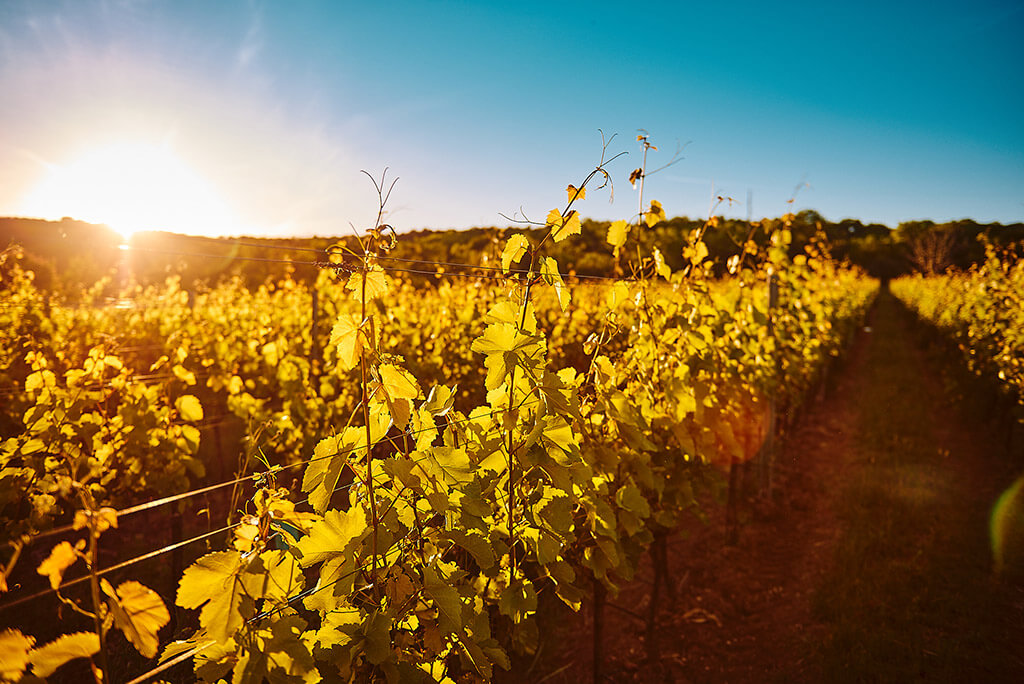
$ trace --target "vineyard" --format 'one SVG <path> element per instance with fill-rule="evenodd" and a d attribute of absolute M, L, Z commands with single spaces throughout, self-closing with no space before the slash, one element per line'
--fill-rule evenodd
<path fill-rule="evenodd" d="M 878 282 L 830 258 L 825 239 L 794 249 L 786 218 L 754 224 L 716 278 L 703 241 L 715 218 L 690 235 L 683 268 L 672 271 L 656 246 L 639 247 L 641 235 L 666 217 L 659 202 L 644 203 L 633 221 L 613 222 L 606 239 L 622 276 L 587 278 L 564 272 L 544 249 L 580 231 L 579 208 L 605 174 L 601 165 L 537 226 L 498 243 L 476 263 L 426 262 L 388 257 L 400 235 L 380 220 L 359 239 L 359 249 L 340 247 L 310 256 L 320 272 L 312 286 L 287 278 L 252 289 L 237 281 L 191 290 L 174 278 L 159 286 L 130 287 L 108 302 L 101 282 L 80 302 L 65 304 L 37 288 L 14 248 L 2 253 L 0 304 L 0 518 L 3 523 L 0 616 L 11 628 L 0 633 L 1 680 L 32 681 L 53 676 L 139 682 L 176 677 L 207 682 L 315 681 L 459 682 L 496 680 L 539 649 L 538 614 L 555 599 L 573 610 L 602 600 L 634 577 L 645 555 L 653 559 L 655 593 L 665 584 L 664 539 L 685 519 L 705 516 L 708 506 L 731 506 L 744 490 L 771 491 L 773 440 L 785 433 L 832 361 L 843 353 L 877 294 Z M 1020 263 L 992 253 L 985 265 L 965 274 L 894 281 L 893 292 L 961 344 L 973 369 L 999 378 L 1019 401 L 1023 379 Z M 42 612 L 51 611 L 30 630 L 17 615 Z M 388 197 L 381 178 L 381 214 Z"/>

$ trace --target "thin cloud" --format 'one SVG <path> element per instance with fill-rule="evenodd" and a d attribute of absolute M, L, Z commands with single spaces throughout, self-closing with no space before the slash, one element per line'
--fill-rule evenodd
<path fill-rule="evenodd" d="M 246 33 L 236 54 L 236 65 L 240 68 L 246 68 L 255 60 L 262 51 L 265 45 L 263 13 L 261 7 L 250 6 L 248 26 Z"/>

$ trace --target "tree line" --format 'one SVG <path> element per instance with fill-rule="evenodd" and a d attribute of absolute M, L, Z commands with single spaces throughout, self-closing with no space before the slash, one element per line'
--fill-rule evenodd
<path fill-rule="evenodd" d="M 289 275 L 298 281 L 313 282 L 319 269 L 310 263 L 325 259 L 321 251 L 338 244 L 359 251 L 355 237 L 269 238 L 204 238 L 160 232 L 136 233 L 131 240 L 132 250 L 119 249 L 125 239 L 108 227 L 65 218 L 59 221 L 19 218 L 0 218 L 0 246 L 18 245 L 25 253 L 25 265 L 36 273 L 36 285 L 74 300 L 83 290 L 105 281 L 112 294 L 127 282 L 125 271 L 130 270 L 130 281 L 144 285 L 159 282 L 175 274 L 186 284 L 213 284 L 240 276 L 249 286 Z M 980 223 L 969 218 L 953 222 L 914 221 L 901 223 L 895 228 L 848 218 L 832 223 L 813 210 L 803 210 L 791 217 L 792 253 L 799 253 L 810 239 L 824 239 L 834 257 L 848 261 L 883 281 L 913 272 L 940 273 L 949 268 L 965 269 L 984 260 L 986 242 L 1001 245 L 1024 240 L 1024 224 Z M 532 230 L 527 225 L 449 230 L 423 230 L 408 232 L 389 256 L 394 258 L 393 266 L 424 285 L 437 280 L 438 263 L 467 264 L 488 268 L 498 263 L 500 247 L 511 234 Z M 606 239 L 610 222 L 584 219 L 581 233 L 553 246 L 553 255 L 571 275 L 614 276 L 617 265 Z M 684 267 L 682 249 L 692 231 L 699 230 L 707 220 L 675 216 L 646 230 L 632 254 L 624 254 L 619 271 L 626 274 L 658 244 L 667 264 L 674 269 Z M 780 218 L 768 218 L 752 224 L 744 220 L 716 216 L 704 237 L 710 257 L 720 264 L 748 239 L 761 245 Z"/>

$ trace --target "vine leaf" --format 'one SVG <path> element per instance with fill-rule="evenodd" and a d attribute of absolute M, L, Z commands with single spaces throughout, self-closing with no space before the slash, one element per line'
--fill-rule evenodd
<path fill-rule="evenodd" d="M 548 215 L 546 220 L 552 231 L 551 234 L 554 242 L 558 243 L 573 235 L 581 234 L 582 230 L 580 215 L 577 211 L 571 210 L 563 216 L 559 210 L 553 209 Z"/>
<path fill-rule="evenodd" d="M 666 220 L 666 213 L 660 202 L 656 200 L 652 200 L 650 207 L 645 214 L 644 220 L 648 227 L 652 228 L 660 222 Z"/>
<path fill-rule="evenodd" d="M 314 456 L 307 466 L 302 480 L 302 490 L 309 493 L 309 504 L 317 511 L 322 513 L 326 508 L 336 487 L 342 471 L 354 449 L 360 444 L 364 428 L 350 427 L 340 434 L 330 436 L 319 441 L 314 450 Z"/>
<path fill-rule="evenodd" d="M 496 561 L 492 546 L 487 538 L 479 532 L 474 530 L 452 530 L 445 533 L 445 537 L 470 553 L 479 566 L 481 570 L 486 571 L 495 565 Z"/>
<path fill-rule="evenodd" d="M 313 524 L 310 528 L 309 534 L 303 537 L 296 546 L 301 555 L 300 560 L 303 567 L 308 567 L 317 563 L 329 561 L 345 554 L 350 543 L 361 538 L 367 529 L 366 513 L 362 507 L 353 507 L 347 512 L 334 509 L 327 511 L 323 520 Z"/>
<path fill-rule="evenodd" d="M 626 241 L 629 229 L 629 224 L 624 220 L 616 220 L 609 226 L 606 239 L 607 243 L 612 246 L 617 254 Z"/>
<path fill-rule="evenodd" d="M 518 262 L 527 252 L 529 248 L 529 241 L 523 234 L 515 234 L 508 239 L 501 255 L 501 261 L 503 272 L 507 273 L 511 267 L 512 264 Z"/>
<path fill-rule="evenodd" d="M 316 670 L 313 657 L 301 638 L 306 623 L 299 615 L 290 615 L 275 621 L 269 630 L 260 630 L 256 636 L 257 648 L 247 650 L 234 666 L 234 681 L 245 682 L 268 682 L 272 684 L 278 684 L 319 681 L 319 674 Z"/>
<path fill-rule="evenodd" d="M 473 467 L 466 451 L 460 448 L 441 446 L 436 446 L 427 451 L 427 461 L 418 465 L 425 468 L 430 475 L 443 480 L 447 485 L 465 484 L 473 480 Z"/>
<path fill-rule="evenodd" d="M 423 566 L 423 573 L 424 580 L 423 587 L 424 594 L 433 601 L 438 610 L 438 625 L 444 634 L 461 634 L 464 630 L 464 624 L 462 612 L 463 605 L 458 593 L 450 583 L 443 580 L 438 572 L 432 566 Z"/>
<path fill-rule="evenodd" d="M 421 394 L 420 389 L 413 375 L 408 371 L 398 366 L 391 364 L 382 364 L 378 370 L 382 387 L 387 395 L 392 400 L 404 399 L 413 400 L 420 398 Z"/>
<path fill-rule="evenodd" d="M 570 302 L 571 298 L 569 290 L 566 286 L 558 270 L 558 263 L 554 258 L 546 257 L 541 264 L 541 275 L 544 281 L 555 289 L 556 294 L 561 310 L 564 312 Z"/>
<path fill-rule="evenodd" d="M 18 680 L 30 661 L 30 652 L 35 642 L 33 637 L 24 635 L 21 631 L 13 628 L 0 632 L 0 680 L 7 681 L 14 681 Z"/>
<path fill-rule="evenodd" d="M 517 352 L 534 342 L 534 337 L 521 333 L 513 323 L 493 323 L 488 325 L 483 334 L 474 340 L 471 346 L 471 350 L 485 355 L 485 365 L 488 370 L 485 383 L 488 391 L 499 387 L 515 365 L 517 360 Z"/>
<path fill-rule="evenodd" d="M 182 608 L 193 609 L 201 607 L 200 624 L 207 632 L 208 636 L 220 643 L 226 643 L 244 623 L 246 619 L 251 618 L 255 612 L 255 606 L 244 585 L 241 563 L 241 554 L 236 551 L 212 552 L 201 557 L 184 572 L 179 583 L 176 604 Z"/>
<path fill-rule="evenodd" d="M 136 648 L 143 657 L 152 658 L 156 656 L 159 645 L 158 631 L 170 620 L 169 613 L 163 601 L 156 592 L 136 581 L 126 581 L 118 586 L 116 592 L 109 582 L 103 578 L 101 588 L 107 596 L 115 624 Z"/>
<path fill-rule="evenodd" d="M 29 653 L 29 659 L 32 665 L 32 672 L 39 677 L 47 677 L 51 675 L 61 666 L 71 660 L 81 657 L 90 657 L 99 651 L 100 646 L 98 634 L 91 632 L 78 632 L 64 635 Z"/>
<path fill-rule="evenodd" d="M 199 399 L 193 395 L 183 395 L 176 400 L 175 406 L 182 420 L 189 422 L 194 422 L 201 421 L 204 416 L 203 409 Z"/>
<path fill-rule="evenodd" d="M 341 370 L 349 370 L 355 367 L 359 361 L 365 342 L 364 338 L 360 335 L 361 319 L 354 314 L 340 313 L 331 331 L 330 344 L 336 346 L 339 366 Z"/>
<path fill-rule="evenodd" d="M 573 185 L 569 184 L 566 189 L 568 197 L 568 202 L 571 203 L 576 200 L 584 200 L 586 196 L 586 188 L 577 188 Z"/>
<path fill-rule="evenodd" d="M 89 527 L 90 520 L 95 520 L 96 532 L 101 533 L 111 528 L 117 528 L 117 514 L 116 510 L 110 507 L 103 507 L 93 513 L 85 510 L 80 510 L 76 512 L 73 520 L 73 529 L 77 530 Z"/>
<path fill-rule="evenodd" d="M 62 581 L 63 573 L 80 558 L 77 550 L 69 542 L 65 541 L 55 545 L 48 557 L 37 567 L 37 574 L 48 577 L 52 588 L 56 590 Z M 84 539 L 78 542 L 78 549 L 84 548 Z"/>
<path fill-rule="evenodd" d="M 374 265 L 365 273 L 366 283 L 366 301 L 368 302 L 381 297 L 386 294 L 389 288 L 387 278 L 382 268 L 378 265 Z M 357 302 L 362 303 L 363 280 L 363 273 L 353 273 L 350 277 L 347 283 L 346 288 L 354 293 L 353 297 Z"/>

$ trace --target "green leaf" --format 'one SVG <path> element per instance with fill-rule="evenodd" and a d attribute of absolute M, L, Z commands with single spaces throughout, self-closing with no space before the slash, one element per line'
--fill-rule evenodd
<path fill-rule="evenodd" d="M 495 565 L 496 561 L 494 552 L 488 539 L 479 533 L 455 529 L 444 533 L 445 537 L 470 553 L 482 571 L 486 571 Z"/>
<path fill-rule="evenodd" d="M 616 494 L 616 503 L 622 508 L 642 518 L 646 518 L 650 516 L 651 512 L 650 505 L 640 490 L 636 485 L 631 484 L 624 487 L 620 488 Z"/>
<path fill-rule="evenodd" d="M 364 647 L 367 658 L 372 664 L 379 665 L 392 656 L 391 641 L 391 619 L 384 613 L 376 610 L 366 618 L 361 628 L 365 638 Z"/>
<path fill-rule="evenodd" d="M 115 625 L 122 631 L 129 642 L 133 644 L 143 657 L 152 658 L 156 656 L 159 645 L 158 631 L 170 620 L 169 613 L 163 601 L 156 592 L 136 581 L 127 581 L 118 586 L 116 592 L 107 580 L 103 579 L 100 584 L 103 592 L 107 594 Z"/>
<path fill-rule="evenodd" d="M 511 618 L 514 623 L 518 624 L 537 611 L 537 594 L 531 582 L 526 579 L 516 581 L 501 592 L 498 605 L 501 613 Z"/>
<path fill-rule="evenodd" d="M 189 422 L 196 422 L 202 420 L 204 415 L 202 406 L 198 398 L 193 395 L 183 395 L 176 400 L 175 406 L 182 420 Z"/>
<path fill-rule="evenodd" d="M 515 234 L 508 239 L 501 255 L 501 260 L 503 272 L 507 273 L 513 263 L 518 262 L 527 252 L 530 245 L 528 240 L 523 234 Z"/>
<path fill-rule="evenodd" d="M 437 570 L 430 566 L 423 566 L 423 573 L 424 579 L 423 590 L 425 595 L 433 601 L 438 610 L 438 625 L 444 634 L 458 634 L 464 631 L 464 624 L 462 612 L 463 605 L 457 592 L 448 582 L 443 580 Z"/>
<path fill-rule="evenodd" d="M 245 652 L 236 664 L 234 670 L 234 682 L 267 682 L 271 684 L 297 684 L 301 682 L 310 683 L 320 681 L 313 657 L 302 637 L 307 624 L 300 616 L 292 614 L 276 619 L 269 629 L 262 629 L 255 632 L 253 648 Z"/>
<path fill-rule="evenodd" d="M 45 645 L 30 652 L 29 657 L 32 667 L 32 672 L 39 677 L 49 677 L 62 665 L 74 659 L 84 657 L 90 657 L 99 651 L 100 644 L 98 634 L 91 632 L 79 632 L 61 636 Z"/>

